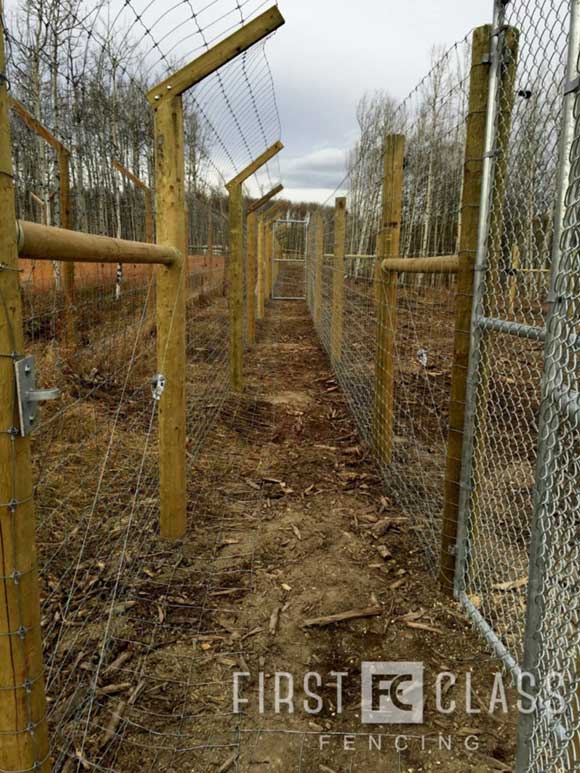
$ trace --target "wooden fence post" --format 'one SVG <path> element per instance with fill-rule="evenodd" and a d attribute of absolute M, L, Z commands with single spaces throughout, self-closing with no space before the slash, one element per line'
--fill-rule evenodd
<path fill-rule="evenodd" d="M 276 232 L 277 225 L 275 220 L 272 226 L 272 262 L 271 283 L 269 289 L 269 294 L 272 299 L 274 296 L 274 289 L 279 273 L 280 265 L 278 261 L 282 258 L 282 248 Z"/>
<path fill-rule="evenodd" d="M 255 320 L 264 318 L 264 267 L 263 262 L 264 242 L 263 217 L 258 215 L 259 211 L 279 193 L 283 190 L 283 184 L 278 184 L 258 200 L 252 203 L 248 208 L 248 267 L 253 263 L 253 272 L 255 287 L 255 292 L 253 298 L 254 308 L 253 329 L 249 329 L 249 336 L 251 344 L 255 342 Z"/>
<path fill-rule="evenodd" d="M 264 225 L 264 250 L 265 272 L 265 281 L 264 294 L 268 301 L 271 297 L 271 293 L 273 269 L 272 263 L 273 257 L 273 243 L 272 222 L 267 220 Z"/>
<path fill-rule="evenodd" d="M 256 337 L 256 301 L 257 279 L 257 216 L 255 212 L 250 212 L 247 217 L 247 276 L 246 280 L 247 302 L 247 332 L 249 345 L 254 345 Z"/>
<path fill-rule="evenodd" d="M 17 405 L 14 363 L 24 352 L 23 322 L 15 226 L 16 218 L 13 184 L 12 154 L 6 82 L 0 84 L 0 242 L 2 249 L 0 276 L 0 769 L 10 771 L 27 770 L 50 771 L 50 767 L 40 619 L 40 596 L 36 552 L 36 529 L 30 444 L 30 437 L 21 437 Z M 0 1 L 0 72 L 5 73 L 3 14 Z"/>
<path fill-rule="evenodd" d="M 186 233 L 184 168 L 183 119 L 182 96 L 162 101 L 155 109 L 155 153 L 157 212 L 157 240 L 159 244 L 170 245 L 178 250 L 181 257 L 172 266 L 159 266 L 156 273 L 158 370 L 165 378 L 165 387 L 159 403 L 160 502 L 160 529 L 162 538 L 177 539 L 185 535 L 187 502 L 186 487 L 186 397 L 185 393 L 186 357 L 185 312 Z"/>
<path fill-rule="evenodd" d="M 187 236 L 185 216 L 183 94 L 228 62 L 234 59 L 284 24 L 284 19 L 278 8 L 274 6 L 245 24 L 228 37 L 154 86 L 146 96 L 155 111 L 155 153 L 157 194 L 157 241 L 175 247 L 182 255 L 172 266 L 159 268 L 157 275 L 158 356 L 160 371 L 167 379 L 160 399 L 159 414 L 161 525 L 161 536 L 172 538 L 182 537 L 186 528 L 186 408 L 185 389 L 186 357 L 185 322 L 185 276 L 187 264 Z"/>
<path fill-rule="evenodd" d="M 322 215 L 319 211 L 314 214 L 314 244 L 313 248 L 314 274 L 313 303 L 314 312 L 313 314 L 315 326 L 319 325 L 321 318 L 322 294 L 323 265 L 324 263 L 324 224 Z"/>
<path fill-rule="evenodd" d="M 339 365 L 342 354 L 344 299 L 344 282 L 346 235 L 346 198 L 340 197 L 335 200 L 334 249 L 333 278 L 331 347 L 331 361 L 333 365 Z"/>
<path fill-rule="evenodd" d="M 236 184 L 229 187 L 229 228 L 230 238 L 228 288 L 230 323 L 230 379 L 232 388 L 237 391 L 241 391 L 243 386 L 242 376 L 243 366 L 243 208 L 242 185 Z"/>
<path fill-rule="evenodd" d="M 145 241 L 152 244 L 154 241 L 153 205 L 152 196 L 152 191 L 148 188 L 144 190 L 145 214 Z"/>
<path fill-rule="evenodd" d="M 283 149 L 283 144 L 278 140 L 255 159 L 226 184 L 229 194 L 230 259 L 229 282 L 230 337 L 230 370 L 231 384 L 234 390 L 241 391 L 243 387 L 243 360 L 244 338 L 243 301 L 244 247 L 243 218 L 243 183 Z M 254 286 L 255 266 L 255 248 L 252 243 L 253 272 L 247 276 L 248 292 L 252 291 L 252 317 L 255 326 Z"/>
<path fill-rule="evenodd" d="M 379 463 L 384 466 L 391 462 L 393 447 L 395 368 L 396 324 L 397 316 L 397 272 L 382 272 L 379 259 L 379 272 L 378 283 L 379 293 L 375 374 L 374 419 L 373 427 L 374 443 Z M 402 134 L 388 134 L 385 139 L 384 156 L 384 167 L 381 242 L 384 258 L 399 257 L 400 239 L 404 177 L 405 138 Z"/>
<path fill-rule="evenodd" d="M 257 221 L 257 317 L 260 321 L 264 318 L 265 308 L 265 275 L 264 252 L 264 237 L 265 237 L 263 220 L 260 216 Z"/>
<path fill-rule="evenodd" d="M 463 448 L 468 369 L 471 347 L 471 321 L 473 306 L 473 285 L 480 216 L 480 199 L 489 93 L 489 58 L 492 29 L 488 24 L 474 30 L 473 39 L 463 185 L 460 251 L 460 266 L 457 289 L 454 354 L 449 411 L 449 430 L 446 465 L 439 579 L 444 591 L 453 596 L 455 574 Z M 502 73 L 499 94 L 498 129 L 496 144 L 500 154 L 495 169 L 489 238 L 488 273 L 495 282 L 502 248 L 503 203 L 507 181 L 507 154 L 514 97 L 514 86 L 519 35 L 515 29 L 507 28 L 504 33 L 508 59 Z M 481 343 L 480 355 L 482 366 L 479 389 L 480 394 L 487 395 L 489 379 L 487 345 L 485 337 Z M 483 422 L 478 429 L 478 433 L 483 432 Z M 485 397 L 478 402 L 485 406 Z"/>
<path fill-rule="evenodd" d="M 522 283 L 522 278 L 520 272 L 521 263 L 520 260 L 520 251 L 518 245 L 514 243 L 511 250 L 511 271 L 509 279 L 509 298 L 508 313 L 512 316 L 514 316 L 516 311 L 516 300 L 518 289 Z"/>

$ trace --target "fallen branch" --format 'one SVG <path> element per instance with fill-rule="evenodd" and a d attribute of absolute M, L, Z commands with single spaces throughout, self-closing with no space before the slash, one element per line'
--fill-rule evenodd
<path fill-rule="evenodd" d="M 352 610 L 345 612 L 332 615 L 309 619 L 303 622 L 303 627 L 325 626 L 344 621 L 356 619 L 365 618 L 382 615 L 383 609 L 380 605 L 366 608 Z"/>

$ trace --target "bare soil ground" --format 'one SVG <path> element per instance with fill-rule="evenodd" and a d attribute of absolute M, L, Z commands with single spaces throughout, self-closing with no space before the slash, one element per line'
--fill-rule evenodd
<path fill-rule="evenodd" d="M 304 303 L 278 302 L 271 304 L 254 350 L 247 357 L 246 394 L 227 403 L 202 452 L 192 460 L 188 541 L 173 545 L 158 542 L 150 525 L 133 527 L 110 629 L 105 663 L 99 672 L 97 692 L 89 712 L 81 703 L 57 732 L 69 757 L 66 768 L 142 771 L 337 773 L 349 771 L 510 771 L 514 754 L 515 714 L 488 716 L 485 709 L 499 664 L 485 654 L 483 646 L 457 606 L 439 592 L 413 528 L 392 500 L 385 498 L 382 486 L 320 347 Z M 360 661 L 421 662 L 425 664 L 426 702 L 424 725 L 363 725 L 361 720 Z M 103 613 L 79 645 L 80 658 L 65 674 L 70 681 L 79 669 L 94 673 L 110 593 L 102 589 Z M 457 672 L 458 686 L 445 692 L 445 701 L 457 701 L 455 714 L 437 714 L 433 684 L 440 671 Z M 303 677 L 308 671 L 321 674 L 322 710 L 314 715 L 303 711 Z M 282 671 L 294 677 L 294 710 L 273 711 L 276 674 Z M 373 607 L 374 616 L 321 626 L 304 626 L 307 619 Z M 250 673 L 241 680 L 242 714 L 232 712 L 233 673 Z M 473 682 L 473 715 L 466 712 L 465 687 L 468 672 Z M 343 706 L 338 707 L 335 672 L 344 672 Z M 260 680 L 265 685 L 265 710 L 259 710 Z M 83 753 L 78 755 L 88 722 L 89 729 Z M 279 678 L 284 697 L 289 679 Z"/>
<path fill-rule="evenodd" d="M 209 574 L 205 608 L 198 623 L 205 632 L 194 642 L 188 694 L 179 709 L 183 753 L 177 746 L 159 754 L 150 769 L 205 771 L 397 771 L 510 771 L 513 754 L 514 723 L 508 716 L 488 717 L 484 710 L 499 665 L 484 654 L 482 645 L 455 604 L 439 593 L 410 524 L 402 519 L 395 503 L 384 498 L 378 477 L 355 432 L 353 422 L 317 342 L 304 304 L 274 303 L 260 332 L 258 344 L 249 359 L 247 378 L 248 411 L 225 412 L 225 423 L 207 450 L 222 507 L 224 492 L 231 510 L 222 512 L 211 538 L 192 539 L 189 549 Z M 360 661 L 419 661 L 425 664 L 427 695 L 425 724 L 417 726 L 371 726 L 360 723 Z M 433 683 L 439 671 L 458 672 L 458 688 L 445 695 L 457 701 L 457 712 L 449 717 L 435 711 Z M 276 672 L 292 673 L 295 683 L 294 714 L 273 712 Z M 304 713 L 302 681 L 306 672 L 319 672 L 323 680 L 321 714 Z M 306 619 L 368 607 L 380 607 L 380 615 L 319 627 L 305 628 Z M 232 714 L 232 684 L 234 671 L 250 673 L 239 693 L 249 701 L 242 716 Z M 466 714 L 464 691 L 467 672 L 472 674 L 476 715 Z M 343 712 L 337 707 L 335 672 L 346 672 Z M 138 770 L 134 755 L 125 758 L 122 749 L 115 766 L 121 770 Z M 264 673 L 265 706 L 262 714 L 258 699 L 259 673 Z M 182 642 L 173 649 L 177 661 L 184 650 Z M 172 733 L 171 725 L 163 724 L 162 733 Z M 466 740 L 479 748 L 468 752 Z M 288 681 L 281 680 L 283 695 Z"/>

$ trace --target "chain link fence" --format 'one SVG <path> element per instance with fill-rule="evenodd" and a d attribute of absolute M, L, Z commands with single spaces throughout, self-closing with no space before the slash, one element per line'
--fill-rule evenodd
<path fill-rule="evenodd" d="M 458 590 L 460 599 L 481 633 L 517 679 L 534 678 L 535 712 L 521 716 L 518 771 L 576 770 L 580 759 L 578 743 L 579 714 L 577 693 L 578 613 L 576 569 L 578 529 L 578 362 L 576 342 L 578 327 L 578 290 L 576 189 L 577 139 L 572 144 L 572 157 L 568 161 L 574 119 L 568 104 L 578 72 L 577 3 L 511 1 L 495 5 L 492 101 L 487 143 L 488 182 L 478 256 L 465 448 L 463 470 L 463 534 L 459 545 Z M 565 705 L 563 713 L 553 704 L 554 678 Z"/>
<path fill-rule="evenodd" d="M 471 339 L 461 491 L 456 593 L 480 633 L 517 680 L 531 679 L 535 710 L 521 715 L 517 771 L 571 770 L 580 767 L 580 705 L 577 674 L 580 647 L 577 562 L 580 515 L 580 454 L 578 205 L 580 134 L 578 2 L 512 0 L 495 3 L 491 43 L 489 99 Z M 384 112 L 366 103 L 366 115 L 380 115 L 380 137 L 401 133 L 406 143 L 400 224 L 381 210 L 384 152 L 361 121 L 361 140 L 351 155 L 347 175 L 335 193 L 347 196 L 349 216 L 344 264 L 336 255 L 336 214 L 327 201 L 314 216 L 307 261 L 307 299 L 320 340 L 328 353 L 364 440 L 377 457 L 386 491 L 411 520 L 433 566 L 438 560 L 453 345 L 453 323 L 457 291 L 456 276 L 399 272 L 392 284 L 382 324 L 378 312 L 377 258 L 394 255 L 407 258 L 458 254 L 462 230 L 463 167 L 468 89 L 468 37 L 437 60 L 431 72 L 399 107 Z M 382 407 L 389 425 L 388 452 L 385 458 L 385 438 L 377 437 L 373 411 L 382 400 L 385 376 L 376 369 L 386 346 L 392 402 Z M 337 315 L 341 316 L 342 341 L 338 351 L 334 342 Z M 563 708 L 554 705 L 554 677 Z"/>

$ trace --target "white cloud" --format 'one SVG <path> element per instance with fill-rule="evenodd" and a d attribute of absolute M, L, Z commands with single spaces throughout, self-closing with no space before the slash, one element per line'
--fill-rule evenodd
<path fill-rule="evenodd" d="M 324 188 L 332 190 L 341 183 L 346 173 L 346 151 L 340 148 L 326 147 L 301 156 L 288 158 L 282 157 L 280 163 L 282 177 L 285 183 L 291 188 Z"/>

